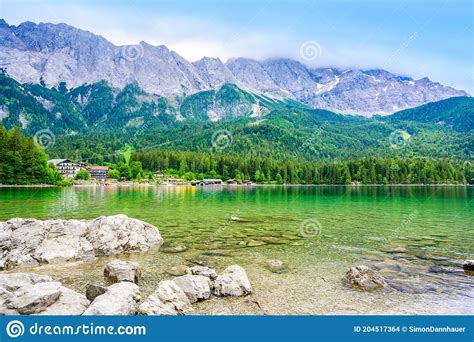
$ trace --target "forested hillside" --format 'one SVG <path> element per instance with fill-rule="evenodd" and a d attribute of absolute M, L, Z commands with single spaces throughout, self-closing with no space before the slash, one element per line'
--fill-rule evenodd
<path fill-rule="evenodd" d="M 0 184 L 56 184 L 58 185 L 63 183 L 63 178 L 55 169 L 47 165 L 47 157 L 42 148 L 38 147 L 33 138 L 24 136 L 18 128 L 13 129 L 9 131 L 0 126 Z"/>
<path fill-rule="evenodd" d="M 133 154 L 132 159 L 136 161 L 140 161 L 144 169 L 153 170 L 163 170 L 168 174 L 187 179 L 200 179 L 208 177 L 228 179 L 232 178 L 239 182 L 245 180 L 251 180 L 255 182 L 297 183 L 308 184 L 349 184 L 353 183 L 376 184 L 462 184 L 468 182 L 474 182 L 474 166 L 469 162 L 458 162 L 450 160 L 440 160 L 413 158 L 364 158 L 356 160 L 343 160 L 308 162 L 294 160 L 282 162 L 264 158 L 246 158 L 231 156 L 221 156 L 209 153 L 174 152 L 157 150 Z"/>

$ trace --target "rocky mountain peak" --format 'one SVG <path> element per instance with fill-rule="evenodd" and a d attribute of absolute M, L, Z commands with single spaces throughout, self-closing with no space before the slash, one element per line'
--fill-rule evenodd
<path fill-rule="evenodd" d="M 64 81 L 69 89 L 105 80 L 113 87 L 122 89 L 129 83 L 135 82 L 146 92 L 169 97 L 195 93 L 203 90 L 220 88 L 224 83 L 233 83 L 243 88 L 273 96 L 290 98 L 310 106 L 344 113 L 368 115 L 385 114 L 456 96 L 469 96 L 466 92 L 442 85 L 425 78 L 416 81 L 409 77 L 396 75 L 382 69 L 363 70 L 355 69 L 341 70 L 337 68 L 309 68 L 301 62 L 286 58 L 276 58 L 260 61 L 244 58 L 231 59 L 224 64 L 219 58 L 204 57 L 196 62 L 190 62 L 164 45 L 154 46 L 143 41 L 135 45 L 116 46 L 100 36 L 65 24 L 58 24 L 25 22 L 17 26 L 10 26 L 2 19 L 0 25 L 0 67 L 5 69 L 8 75 L 22 83 L 36 83 L 43 82 L 49 87 L 56 87 Z"/>

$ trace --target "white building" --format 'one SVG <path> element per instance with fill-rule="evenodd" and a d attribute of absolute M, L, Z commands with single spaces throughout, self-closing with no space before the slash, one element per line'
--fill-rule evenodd
<path fill-rule="evenodd" d="M 55 165 L 58 170 L 58 171 L 64 178 L 73 179 L 81 169 L 82 167 L 81 165 L 72 161 L 68 159 L 53 159 L 48 161 L 48 164 L 52 164 Z"/>

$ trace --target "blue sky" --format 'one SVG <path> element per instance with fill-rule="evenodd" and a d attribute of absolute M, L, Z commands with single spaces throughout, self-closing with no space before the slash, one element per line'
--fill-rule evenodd
<path fill-rule="evenodd" d="M 224 61 L 232 57 L 240 56 L 262 59 L 272 57 L 288 57 L 298 59 L 311 66 L 325 66 L 369 68 L 383 68 L 393 72 L 418 78 L 424 77 L 474 93 L 474 2 L 470 0 L 395 0 L 391 1 L 307 0 L 261 0 L 139 1 L 107 1 L 1 0 L 1 15 L 9 24 L 18 24 L 27 20 L 38 22 L 66 23 L 101 35 L 116 44 L 134 44 L 142 40 L 155 45 L 164 44 L 190 60 L 197 60 L 204 56 L 219 57 Z M 307 42 L 316 43 L 318 54 L 313 58 L 302 58 L 301 48 Z"/>

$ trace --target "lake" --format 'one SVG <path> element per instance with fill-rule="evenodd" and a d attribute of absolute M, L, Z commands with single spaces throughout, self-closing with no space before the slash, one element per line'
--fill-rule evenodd
<path fill-rule="evenodd" d="M 0 221 L 16 217 L 89 219 L 104 215 L 124 214 L 157 225 L 166 242 L 161 250 L 121 258 L 140 262 L 143 270 L 143 280 L 140 284 L 143 296 L 149 294 L 160 280 L 172 278 L 167 272 L 175 266 L 202 262 L 219 270 L 236 263 L 246 268 L 255 293 L 248 297 L 228 299 L 216 298 L 196 304 L 196 313 L 233 314 L 474 314 L 474 277 L 465 273 L 462 268 L 462 260 L 474 258 L 474 230 L 473 189 L 469 187 L 395 187 L 241 186 L 134 186 L 126 187 L 10 188 L 0 188 Z M 109 258 L 101 258 L 96 263 L 52 265 L 43 266 L 34 270 L 56 277 L 68 285 L 81 291 L 88 282 L 101 282 L 102 267 Z M 369 266 L 383 274 L 397 290 L 386 293 L 366 293 L 348 288 L 343 281 L 347 268 L 361 264 Z M 270 259 L 281 259 L 287 267 L 275 274 L 267 267 Z M 171 247 L 180 244 L 188 247 L 183 253 L 168 253 Z"/>

